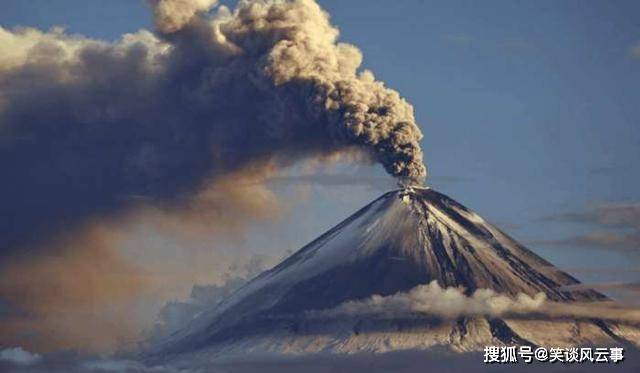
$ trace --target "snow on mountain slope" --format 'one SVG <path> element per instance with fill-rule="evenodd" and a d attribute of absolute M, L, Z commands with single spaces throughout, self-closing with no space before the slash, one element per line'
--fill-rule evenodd
<path fill-rule="evenodd" d="M 479 289 L 489 289 L 508 296 L 543 294 L 553 302 L 594 301 L 606 300 L 605 296 L 592 290 L 565 290 L 579 282 L 530 251 L 468 209 L 446 196 L 428 188 L 408 188 L 386 193 L 273 268 L 259 275 L 216 307 L 200 315 L 186 328 L 155 347 L 153 353 L 165 355 L 243 353 L 247 351 L 272 351 L 296 353 L 325 351 L 342 352 L 383 351 L 444 345 L 456 350 L 470 350 L 480 348 L 490 342 L 509 343 L 527 342 L 533 344 L 547 340 L 552 328 L 558 345 L 624 340 L 623 335 L 638 336 L 634 329 L 603 321 L 495 319 L 477 316 L 459 317 L 449 320 L 435 317 L 399 315 L 391 318 L 368 315 L 356 315 L 320 320 L 308 317 L 310 311 L 331 309 L 347 302 L 366 299 L 374 295 L 386 296 L 403 292 L 434 281 L 441 287 L 463 287 L 467 296 Z"/>

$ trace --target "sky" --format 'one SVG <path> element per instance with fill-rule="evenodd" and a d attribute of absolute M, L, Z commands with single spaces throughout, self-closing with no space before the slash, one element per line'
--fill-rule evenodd
<path fill-rule="evenodd" d="M 640 96 L 637 89 L 640 82 L 640 3 L 633 1 L 491 1 L 413 1 L 391 2 L 358 0 L 342 1 L 319 1 L 341 33 L 340 40 L 356 45 L 364 54 L 364 66 L 411 103 L 423 134 L 422 147 L 430 175 L 427 184 L 466 205 L 548 260 L 588 283 L 640 282 L 640 224 L 640 191 Z M 341 164 L 323 171 L 316 180 L 295 179 L 305 168 L 294 165 L 288 172 L 292 179 L 273 183 L 276 193 L 287 202 L 287 212 L 277 219 L 253 224 L 227 244 L 226 254 L 242 247 L 243 256 L 255 254 L 278 257 L 305 244 L 394 185 L 379 166 Z M 150 13 L 144 2 L 131 0 L 2 0 L 0 26 L 7 28 L 27 26 L 45 30 L 62 25 L 68 33 L 115 41 L 123 34 L 153 27 Z M 139 248 L 126 251 L 131 260 L 185 261 L 185 267 L 197 262 L 197 256 L 183 255 L 185 242 L 158 232 L 158 228 L 143 232 L 127 244 Z M 331 182 L 325 173 L 357 175 L 361 182 Z M 197 242 L 198 250 L 208 250 L 206 243 Z M 203 284 L 208 280 L 206 276 L 194 279 Z M 143 249 L 153 241 L 153 250 Z"/>

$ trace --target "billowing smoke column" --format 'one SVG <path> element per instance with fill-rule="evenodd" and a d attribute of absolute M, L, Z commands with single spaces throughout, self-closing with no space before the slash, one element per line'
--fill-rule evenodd
<path fill-rule="evenodd" d="M 337 42 L 338 30 L 329 23 L 328 16 L 313 0 L 274 1 L 242 1 L 233 12 L 211 0 L 151 0 L 157 32 L 140 31 L 112 44 L 68 34 L 56 29 L 46 33 L 31 29 L 0 30 L 0 169 L 4 173 L 0 185 L 0 239 L 7 249 L 50 234 L 91 217 L 113 214 L 127 207 L 131 196 L 141 196 L 161 204 L 177 205 L 210 182 L 243 169 L 289 165 L 297 160 L 356 150 L 367 153 L 403 184 L 423 183 L 426 173 L 419 142 L 422 136 L 414 118 L 412 106 L 367 71 L 358 72 L 363 57 L 355 46 Z"/>
<path fill-rule="evenodd" d="M 240 79 L 249 79 L 265 98 L 271 108 L 261 107 L 260 111 L 268 113 L 268 126 L 290 138 L 292 148 L 299 147 L 298 142 L 313 144 L 314 140 L 299 132 L 310 131 L 317 134 L 320 140 L 327 142 L 315 151 L 323 151 L 324 147 L 338 149 L 352 145 L 358 146 L 369 152 L 384 165 L 385 169 L 404 183 L 422 183 L 427 175 L 418 141 L 423 137 L 413 117 L 413 108 L 394 91 L 377 82 L 369 70 L 358 75 L 357 71 L 362 61 L 362 55 L 356 47 L 337 42 L 338 30 L 329 23 L 327 15 L 313 0 L 252 2 L 243 2 L 233 15 L 223 16 L 212 24 L 195 17 L 198 13 L 215 5 L 216 0 L 155 0 L 156 27 L 167 39 L 172 40 L 172 34 L 181 33 L 210 37 L 212 31 L 216 39 L 209 48 L 227 50 L 233 56 L 215 75 L 232 72 L 222 68 L 233 64 L 233 72 L 240 72 Z M 207 84 L 206 90 L 218 88 Z"/>

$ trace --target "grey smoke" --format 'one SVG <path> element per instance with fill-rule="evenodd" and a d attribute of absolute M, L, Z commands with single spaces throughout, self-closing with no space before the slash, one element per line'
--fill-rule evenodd
<path fill-rule="evenodd" d="M 312 0 L 270 1 L 243 1 L 232 11 L 209 0 L 151 0 L 157 32 L 139 31 L 112 43 L 69 34 L 57 28 L 47 32 L 26 28 L 8 30 L 0 28 L 0 169 L 3 173 L 0 185 L 0 239 L 5 250 L 32 243 L 97 216 L 108 216 L 130 208 L 132 195 L 142 196 L 160 206 L 178 206 L 211 182 L 247 168 L 261 169 L 286 167 L 299 160 L 358 151 L 379 162 L 402 183 L 422 183 L 427 176 L 419 143 L 422 135 L 414 119 L 412 106 L 361 66 L 362 55 L 355 46 L 338 42 L 338 30 L 330 24 L 328 15 Z"/>

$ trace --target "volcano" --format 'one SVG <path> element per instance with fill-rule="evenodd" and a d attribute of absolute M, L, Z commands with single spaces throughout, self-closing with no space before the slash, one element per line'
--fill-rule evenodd
<path fill-rule="evenodd" d="M 154 354 L 165 356 L 205 356 L 213 358 L 221 355 L 271 352 L 297 354 L 321 352 L 349 353 L 362 352 L 382 352 L 400 349 L 424 349 L 439 346 L 458 351 L 478 350 L 487 345 L 516 344 L 567 346 L 609 344 L 638 341 L 640 335 L 635 327 L 598 319 L 499 318 L 479 315 L 448 317 L 421 315 L 351 315 L 323 317 L 308 317 L 315 312 L 332 309 L 348 302 L 361 301 L 374 296 L 388 296 L 410 291 L 418 286 L 436 282 L 441 288 L 459 287 L 469 296 L 479 289 L 491 289 L 494 293 L 510 296 L 544 294 L 548 300 L 561 303 L 606 301 L 607 297 L 593 290 L 580 289 L 578 280 L 555 267 L 456 201 L 430 188 L 406 188 L 384 194 L 273 268 L 259 275 L 214 308 L 199 315 L 188 326 L 154 347 Z"/>

